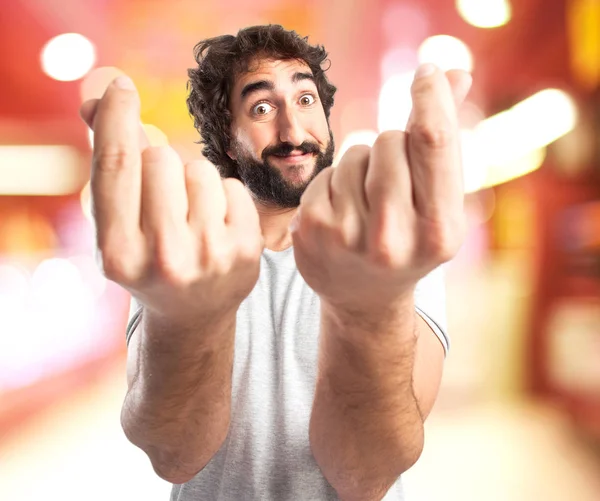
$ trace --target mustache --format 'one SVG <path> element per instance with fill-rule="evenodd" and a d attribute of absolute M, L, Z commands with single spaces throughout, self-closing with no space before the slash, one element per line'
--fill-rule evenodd
<path fill-rule="evenodd" d="M 312 153 L 317 154 L 321 151 L 319 146 L 315 143 L 307 141 L 302 142 L 298 147 L 288 142 L 282 142 L 272 146 L 266 147 L 261 154 L 264 161 L 268 156 L 286 156 L 295 151 L 299 151 L 304 154 L 308 154 Z"/>

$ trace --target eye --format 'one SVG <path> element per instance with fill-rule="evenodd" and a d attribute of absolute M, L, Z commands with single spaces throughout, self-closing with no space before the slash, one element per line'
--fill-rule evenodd
<path fill-rule="evenodd" d="M 267 114 L 273 109 L 271 105 L 265 102 L 261 102 L 263 103 L 259 103 L 253 107 L 252 111 L 254 115 L 265 115 Z"/>
<path fill-rule="evenodd" d="M 301 97 L 299 101 L 303 106 L 309 106 L 315 102 L 315 97 L 311 94 L 306 94 L 302 96 Z"/>

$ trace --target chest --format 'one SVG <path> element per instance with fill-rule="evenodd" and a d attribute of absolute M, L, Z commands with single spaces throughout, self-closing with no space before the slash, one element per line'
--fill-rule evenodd
<path fill-rule="evenodd" d="M 320 304 L 318 296 L 308 287 L 296 270 L 275 278 L 267 274 L 261 276 L 255 288 L 242 304 L 238 311 L 237 318 L 234 363 L 234 392 L 241 385 L 253 385 L 256 391 L 280 392 L 304 389 L 310 392 L 313 388 L 316 375 L 320 321 Z"/>

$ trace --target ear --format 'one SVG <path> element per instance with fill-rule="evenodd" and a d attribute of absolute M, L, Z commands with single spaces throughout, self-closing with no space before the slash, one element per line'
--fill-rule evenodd
<path fill-rule="evenodd" d="M 230 159 L 234 160 L 235 162 L 236 158 L 232 151 L 229 150 L 226 152 Z"/>

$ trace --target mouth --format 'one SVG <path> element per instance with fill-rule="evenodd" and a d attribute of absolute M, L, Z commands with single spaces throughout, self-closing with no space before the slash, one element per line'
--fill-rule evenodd
<path fill-rule="evenodd" d="M 288 155 L 273 155 L 273 158 L 280 162 L 287 164 L 296 164 L 304 162 L 310 159 L 314 156 L 314 153 L 300 153 L 294 152 Z"/>

